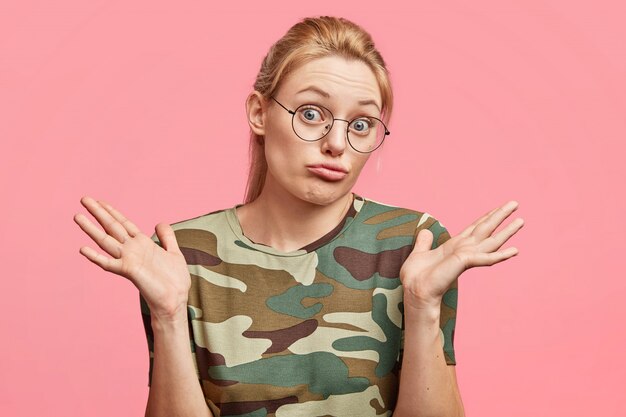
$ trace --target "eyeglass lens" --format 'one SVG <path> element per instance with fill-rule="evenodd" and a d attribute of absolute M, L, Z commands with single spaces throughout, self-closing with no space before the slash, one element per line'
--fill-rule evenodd
<path fill-rule="evenodd" d="M 311 104 L 304 104 L 297 108 L 293 115 L 293 128 L 295 133 L 302 139 L 308 141 L 317 141 L 326 135 L 332 127 L 335 119 L 329 110 L 322 106 Z M 367 116 L 363 116 L 352 120 L 347 128 L 348 141 L 357 151 L 364 152 L 370 152 L 376 149 L 383 142 L 385 135 L 385 127 L 381 120 L 374 117 Z"/>

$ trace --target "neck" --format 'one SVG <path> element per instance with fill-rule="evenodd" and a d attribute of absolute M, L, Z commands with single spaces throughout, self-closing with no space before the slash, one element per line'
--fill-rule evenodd
<path fill-rule="evenodd" d="M 326 204 L 317 204 L 299 198 L 290 193 L 271 180 L 272 176 L 268 175 L 263 190 L 256 200 L 237 209 L 237 213 L 244 235 L 254 242 L 270 246 L 284 252 L 294 251 L 320 238 L 335 228 L 346 214 L 352 202 L 352 192 Z"/>

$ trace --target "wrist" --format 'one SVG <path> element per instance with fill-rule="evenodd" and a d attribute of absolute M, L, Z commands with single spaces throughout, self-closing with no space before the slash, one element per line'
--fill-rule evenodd
<path fill-rule="evenodd" d="M 187 306 L 185 305 L 178 308 L 173 312 L 168 314 L 151 314 L 151 323 L 153 328 L 167 329 L 182 326 L 187 327 L 188 323 Z"/>
<path fill-rule="evenodd" d="M 441 298 L 419 298 L 405 292 L 403 301 L 405 314 L 412 317 L 415 316 L 425 317 L 438 320 L 441 312 Z"/>
<path fill-rule="evenodd" d="M 405 288 L 403 292 L 403 302 L 407 305 L 413 306 L 418 309 L 439 308 L 441 304 L 443 296 L 438 296 L 418 294 L 411 291 Z"/>

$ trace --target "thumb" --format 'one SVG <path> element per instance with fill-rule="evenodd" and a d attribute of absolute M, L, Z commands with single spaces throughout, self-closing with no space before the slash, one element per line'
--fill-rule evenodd
<path fill-rule="evenodd" d="M 426 229 L 421 229 L 417 236 L 415 244 L 412 252 L 426 252 L 430 250 L 432 245 L 433 239 L 433 234 L 430 230 Z"/>
<path fill-rule="evenodd" d="M 163 247 L 166 251 L 171 252 L 181 253 L 176 238 L 174 231 L 170 225 L 166 223 L 160 223 L 155 226 L 156 233 Z"/>

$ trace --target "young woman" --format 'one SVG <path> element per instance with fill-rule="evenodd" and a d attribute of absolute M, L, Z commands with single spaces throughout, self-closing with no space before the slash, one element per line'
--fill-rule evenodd
<path fill-rule="evenodd" d="M 138 289 L 150 354 L 149 394 L 146 416 L 237 416 L 464 416 L 463 407 L 456 379 L 453 341 L 459 276 L 467 268 L 496 264 L 517 254 L 517 248 L 498 249 L 523 226 L 522 218 L 516 219 L 496 234 L 491 234 L 518 206 L 514 200 L 491 210 L 454 237 L 429 213 L 378 203 L 351 192 L 365 163 L 387 136 L 392 106 L 392 91 L 385 64 L 368 34 L 355 24 L 340 18 L 307 18 L 292 27 L 268 52 L 246 103 L 251 135 L 251 166 L 245 203 L 168 225 L 161 222 L 150 239 L 108 203 L 83 196 L 81 202 L 104 228 L 104 232 L 79 213 L 74 220 L 111 258 L 83 246 L 79 252 L 104 269 L 130 279 Z"/>

